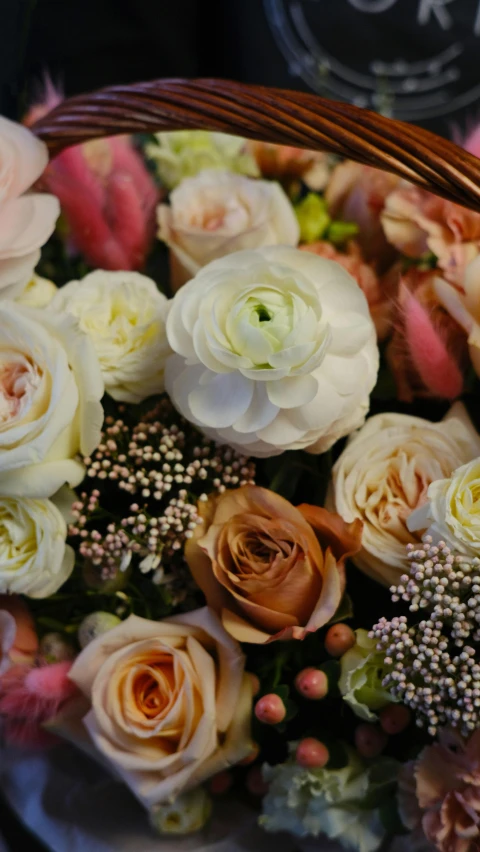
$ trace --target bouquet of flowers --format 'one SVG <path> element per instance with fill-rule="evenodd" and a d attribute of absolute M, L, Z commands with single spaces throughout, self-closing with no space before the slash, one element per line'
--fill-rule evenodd
<path fill-rule="evenodd" d="M 161 835 L 199 831 L 225 794 L 255 803 L 265 832 L 287 831 L 299 838 L 329 838 L 357 852 L 372 852 L 408 831 L 410 843 L 442 852 L 473 852 L 480 848 L 480 449 L 477 372 L 480 368 L 480 216 L 394 177 L 329 155 L 198 130 L 104 139 L 69 148 L 52 160 L 27 125 L 59 99 L 53 88 L 21 125 L 0 119 L 0 721 L 5 745 L 47 747 L 69 739 L 128 785 Z"/>

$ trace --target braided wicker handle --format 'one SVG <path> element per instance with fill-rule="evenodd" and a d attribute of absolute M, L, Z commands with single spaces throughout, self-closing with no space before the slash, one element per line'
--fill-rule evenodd
<path fill-rule="evenodd" d="M 71 98 L 37 122 L 32 129 L 47 143 L 52 155 L 67 147 L 96 137 L 125 133 L 166 131 L 180 129 L 200 129 L 222 131 L 260 140 L 331 152 L 397 174 L 421 187 L 480 212 L 480 160 L 451 143 L 423 129 L 350 105 L 329 100 L 310 94 L 217 80 L 194 80 L 167 79 L 132 85 L 109 87 L 88 95 Z"/>

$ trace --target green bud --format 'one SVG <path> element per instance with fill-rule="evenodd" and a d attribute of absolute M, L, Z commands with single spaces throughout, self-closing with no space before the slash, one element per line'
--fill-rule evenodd
<path fill-rule="evenodd" d="M 359 228 L 357 224 L 353 222 L 334 221 L 329 225 L 327 237 L 328 241 L 336 245 L 342 245 L 350 239 L 356 236 L 359 232 Z"/>
<path fill-rule="evenodd" d="M 307 243 L 311 243 L 322 238 L 325 234 L 331 222 L 327 209 L 325 200 L 316 193 L 308 193 L 295 207 L 295 211 L 300 227 L 300 241 Z"/>
<path fill-rule="evenodd" d="M 109 612 L 103 611 L 97 611 L 86 616 L 81 623 L 78 630 L 78 640 L 82 649 L 86 647 L 90 642 L 117 626 L 121 623 L 121 619 Z"/>

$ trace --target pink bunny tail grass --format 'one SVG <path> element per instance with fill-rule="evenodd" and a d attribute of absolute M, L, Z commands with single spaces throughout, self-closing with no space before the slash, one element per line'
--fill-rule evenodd
<path fill-rule="evenodd" d="M 23 123 L 27 126 L 31 126 L 46 115 L 62 102 L 64 95 L 61 87 L 54 84 L 48 72 L 45 72 L 42 78 L 36 83 L 35 88 L 36 93 L 32 104 L 23 119 Z"/>
<path fill-rule="evenodd" d="M 56 742 L 56 738 L 42 728 L 42 724 L 55 717 L 63 704 L 77 692 L 76 686 L 69 680 L 68 676 L 72 663 L 68 661 L 40 667 L 13 666 L 0 679 L 0 718 L 6 742 L 13 745 L 45 747 Z"/>
<path fill-rule="evenodd" d="M 460 395 L 463 387 L 463 376 L 454 358 L 449 352 L 444 341 L 435 327 L 427 311 L 408 290 L 405 285 L 401 285 L 401 297 L 406 347 L 413 364 L 427 390 L 432 394 L 442 398 L 453 399 Z"/>

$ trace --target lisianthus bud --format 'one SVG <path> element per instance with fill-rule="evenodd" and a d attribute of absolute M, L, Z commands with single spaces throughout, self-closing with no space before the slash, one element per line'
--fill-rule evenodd
<path fill-rule="evenodd" d="M 385 653 L 376 649 L 376 640 L 370 638 L 366 630 L 359 629 L 354 633 L 355 643 L 341 658 L 341 674 L 339 682 L 339 688 L 344 700 L 351 708 L 356 715 L 365 720 L 372 721 L 376 719 L 376 713 L 390 703 L 395 703 L 393 696 L 383 685 L 383 680 L 389 668 L 385 664 Z"/>
<path fill-rule="evenodd" d="M 105 633 L 120 624 L 121 619 L 111 613 L 104 611 L 97 611 L 90 614 L 83 619 L 78 630 L 78 640 L 82 649 L 99 636 Z"/>
<path fill-rule="evenodd" d="M 310 193 L 295 206 L 295 211 L 300 228 L 300 239 L 302 242 L 311 243 L 322 238 L 326 231 L 331 221 L 327 209 L 325 200 L 315 193 Z"/>
<path fill-rule="evenodd" d="M 55 632 L 50 632 L 43 637 L 40 643 L 39 652 L 42 659 L 48 664 L 73 660 L 76 655 L 73 646 L 63 637 L 61 633 Z"/>
<path fill-rule="evenodd" d="M 341 623 L 332 626 L 327 632 L 325 639 L 325 649 L 332 657 L 341 657 L 351 648 L 355 645 L 356 640 L 354 631 L 347 625 Z"/>
<path fill-rule="evenodd" d="M 361 756 L 368 759 L 372 759 L 379 756 L 384 749 L 387 743 L 387 735 L 378 727 L 371 724 L 361 724 L 356 728 L 355 735 L 355 744 L 358 751 Z"/>
<path fill-rule="evenodd" d="M 255 706 L 255 714 L 258 720 L 264 724 L 273 725 L 281 723 L 285 717 L 286 713 L 286 708 L 281 698 L 272 692 L 259 699 Z"/>
<path fill-rule="evenodd" d="M 305 698 L 312 700 L 321 700 L 327 695 L 329 686 L 327 675 L 321 670 L 310 667 L 302 670 L 297 676 L 295 680 L 295 685 L 298 692 Z"/>
<path fill-rule="evenodd" d="M 203 787 L 199 787 L 180 796 L 173 802 L 165 802 L 154 807 L 150 813 L 150 823 L 159 834 L 189 834 L 200 830 L 205 825 L 211 814 L 211 800 Z"/>
<path fill-rule="evenodd" d="M 305 768 L 322 768 L 328 763 L 329 757 L 329 751 L 323 743 L 317 739 L 312 737 L 308 737 L 300 741 L 296 750 L 296 759 L 297 763 Z"/>

